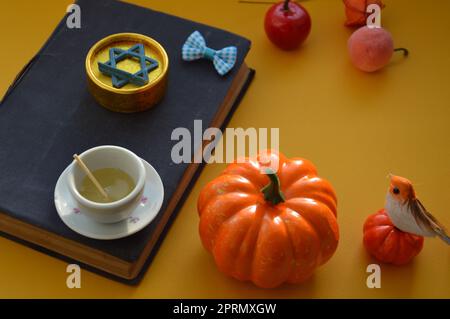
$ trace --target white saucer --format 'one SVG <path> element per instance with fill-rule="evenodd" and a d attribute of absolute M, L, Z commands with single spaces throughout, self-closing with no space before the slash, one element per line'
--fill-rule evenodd
<path fill-rule="evenodd" d="M 147 161 L 143 160 L 146 171 L 145 187 L 139 204 L 129 218 L 120 222 L 111 224 L 106 224 L 97 222 L 83 214 L 83 210 L 79 208 L 75 199 L 69 189 L 67 179 L 69 167 L 66 168 L 59 178 L 56 185 L 54 195 L 55 205 L 58 213 L 63 222 L 72 230 L 84 236 L 95 239 L 108 240 L 122 238 L 133 234 L 139 231 L 149 224 L 156 216 L 162 206 L 164 195 L 164 190 L 162 181 L 159 175 L 153 167 Z"/>

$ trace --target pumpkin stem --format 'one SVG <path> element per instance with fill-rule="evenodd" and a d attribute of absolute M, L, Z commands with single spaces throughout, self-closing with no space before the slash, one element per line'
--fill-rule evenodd
<path fill-rule="evenodd" d="M 405 48 L 396 48 L 395 47 L 394 52 L 399 52 L 397 51 L 403 52 L 404 57 L 407 57 L 409 54 L 409 50 Z"/>
<path fill-rule="evenodd" d="M 285 202 L 285 198 L 283 193 L 280 188 L 280 181 L 276 173 L 271 170 L 267 170 L 266 173 L 270 180 L 270 183 L 265 186 L 261 189 L 261 191 L 264 195 L 265 200 L 270 202 L 274 205 L 276 205 L 281 202 Z"/>

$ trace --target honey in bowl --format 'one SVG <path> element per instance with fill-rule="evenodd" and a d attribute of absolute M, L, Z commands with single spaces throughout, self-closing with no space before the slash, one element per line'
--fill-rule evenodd
<path fill-rule="evenodd" d="M 125 197 L 132 192 L 136 185 L 133 179 L 123 171 L 117 168 L 103 168 L 92 171 L 93 174 L 105 191 L 108 197 L 106 198 L 102 195 L 91 180 L 85 175 L 79 188 L 79 193 L 85 198 L 91 201 L 101 203 L 109 203 L 117 201 Z"/>

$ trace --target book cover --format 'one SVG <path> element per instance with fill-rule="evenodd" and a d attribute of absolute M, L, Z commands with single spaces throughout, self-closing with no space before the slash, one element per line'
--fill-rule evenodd
<path fill-rule="evenodd" d="M 129 149 L 150 163 L 159 173 L 163 181 L 165 196 L 160 213 L 164 211 L 188 167 L 189 163 L 175 164 L 171 158 L 171 149 L 174 143 L 171 139 L 172 130 L 181 126 L 193 131 L 194 119 L 201 119 L 206 126 L 211 123 L 227 95 L 250 47 L 250 43 L 247 39 L 225 31 L 176 17 L 114 0 L 78 0 L 82 13 L 82 24 L 80 29 L 68 29 L 64 17 L 41 50 L 23 71 L 6 95 L 0 107 L 0 212 L 4 215 L 97 250 L 131 264 L 141 256 L 148 240 L 160 221 L 161 213 L 143 230 L 127 238 L 108 241 L 90 239 L 77 234 L 64 225 L 56 212 L 53 195 L 56 182 L 60 174 L 72 160 L 72 155 L 99 145 L 118 145 Z M 105 36 L 122 32 L 142 33 L 153 38 L 163 45 L 169 56 L 170 63 L 167 92 L 163 100 L 154 108 L 144 112 L 129 114 L 114 113 L 99 106 L 88 92 L 84 65 L 86 55 L 92 45 Z M 218 76 L 210 61 L 202 60 L 191 63 L 181 60 L 181 46 L 189 35 L 196 29 L 203 34 L 209 46 L 219 48 L 233 44 L 238 50 L 237 63 L 233 70 L 225 77 Z"/>

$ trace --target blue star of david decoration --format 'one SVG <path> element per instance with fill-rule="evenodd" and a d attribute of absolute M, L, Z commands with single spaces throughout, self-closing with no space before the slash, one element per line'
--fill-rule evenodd
<path fill-rule="evenodd" d="M 104 63 L 98 62 L 98 65 L 100 72 L 112 78 L 112 85 L 116 88 L 120 88 L 129 83 L 135 84 L 137 86 L 143 86 L 149 82 L 149 73 L 158 67 L 158 61 L 146 56 L 144 47 L 142 43 L 139 43 L 126 50 L 118 48 L 110 48 L 109 53 L 109 61 Z M 131 58 L 138 59 L 140 64 L 141 69 L 137 72 L 133 74 L 131 73 L 117 68 L 117 63 L 127 58 Z"/>

